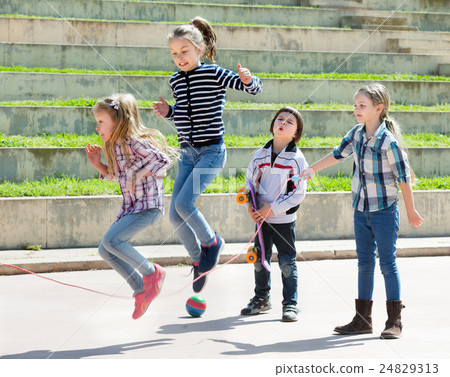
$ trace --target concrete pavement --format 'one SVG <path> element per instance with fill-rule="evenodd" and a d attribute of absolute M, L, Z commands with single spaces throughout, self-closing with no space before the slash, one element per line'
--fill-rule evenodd
<path fill-rule="evenodd" d="M 15 265 L 34 272 L 39 273 L 70 271 L 79 271 L 97 269 L 108 269 L 109 267 L 99 256 L 96 248 L 69 248 L 65 249 L 48 249 L 35 251 L 31 250 L 0 250 L 0 263 Z M 296 241 L 297 261 L 310 260 L 337 259 L 356 258 L 356 253 L 354 240 L 350 239 L 342 240 L 328 240 Z M 450 237 L 426 237 L 422 238 L 399 238 L 397 244 L 397 256 L 402 257 L 435 256 L 450 256 Z M 157 263 L 164 266 L 184 264 L 190 265 L 191 261 L 184 248 L 181 244 L 138 246 L 136 247 L 144 256 Z M 247 243 L 227 243 L 221 255 L 220 263 L 225 263 L 235 257 L 233 263 L 245 263 Z M 19 270 L 0 264 L 0 275 L 21 274 Z M 274 261 L 276 261 L 276 250 L 274 246 Z"/>
<path fill-rule="evenodd" d="M 447 367 L 450 347 L 450 324 L 447 319 L 450 308 L 450 300 L 445 289 L 450 283 L 449 271 L 450 263 L 448 256 L 398 258 L 402 282 L 403 300 L 406 306 L 403 313 L 404 335 L 400 340 L 386 341 L 378 338 L 386 320 L 383 278 L 378 268 L 376 275 L 373 314 L 375 331 L 372 335 L 349 336 L 333 335 L 333 327 L 349 322 L 354 314 L 354 300 L 356 292 L 356 259 L 315 260 L 299 262 L 299 294 L 300 320 L 295 323 L 281 323 L 281 280 L 278 265 L 273 263 L 272 286 L 272 311 L 256 316 L 240 316 L 240 310 L 253 295 L 253 267 L 245 263 L 223 265 L 211 273 L 206 287 L 201 294 L 207 301 L 207 310 L 201 318 L 191 318 L 185 311 L 185 301 L 192 295 L 190 269 L 187 265 L 166 267 L 167 275 L 162 293 L 152 304 L 146 314 L 140 320 L 132 321 L 133 300 L 112 298 L 59 284 L 30 275 L 0 276 L 1 305 L 0 310 L 0 359 L 133 359 L 172 360 L 222 359 L 245 360 L 260 359 L 250 367 L 260 375 L 275 375 L 261 373 L 268 361 L 289 359 L 354 360 L 367 359 L 393 361 L 440 359 Z M 45 274 L 44 276 L 107 293 L 129 297 L 132 291 L 113 270 L 98 270 Z"/>

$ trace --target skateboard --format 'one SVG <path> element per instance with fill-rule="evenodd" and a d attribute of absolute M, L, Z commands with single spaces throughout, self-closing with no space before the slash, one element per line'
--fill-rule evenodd
<path fill-rule="evenodd" d="M 260 247 L 252 246 L 247 250 L 247 254 L 246 259 L 248 263 L 255 263 L 258 257 L 259 257 L 264 268 L 269 272 L 271 271 L 271 265 L 266 261 L 264 248 L 263 237 L 260 227 L 260 223 L 258 220 L 257 224 L 258 228 L 258 235 Z M 250 191 L 245 193 L 245 188 L 240 188 L 237 193 L 236 200 L 238 204 L 244 204 L 249 202 L 252 207 L 257 211 L 257 193 L 253 186 L 251 182 L 248 182 L 250 187 Z"/>

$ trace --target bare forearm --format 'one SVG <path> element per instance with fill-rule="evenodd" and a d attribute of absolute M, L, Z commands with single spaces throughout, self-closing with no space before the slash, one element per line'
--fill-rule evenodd
<path fill-rule="evenodd" d="M 324 169 L 337 163 L 338 163 L 338 161 L 334 156 L 332 151 L 331 153 L 330 153 L 320 160 L 316 162 L 309 166 L 314 170 L 315 174 L 316 173 L 323 169 Z"/>

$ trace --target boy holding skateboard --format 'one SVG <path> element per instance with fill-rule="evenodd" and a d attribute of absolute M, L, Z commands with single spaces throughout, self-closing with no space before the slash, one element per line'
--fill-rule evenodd
<path fill-rule="evenodd" d="M 255 294 L 246 307 L 241 310 L 241 315 L 254 315 L 271 309 L 270 294 L 270 265 L 273 243 L 277 247 L 279 266 L 282 273 L 283 293 L 283 310 L 282 321 L 287 322 L 297 321 L 299 311 L 297 307 L 297 288 L 298 276 L 296 262 L 295 235 L 296 212 L 306 193 L 306 181 L 297 181 L 288 179 L 294 176 L 298 176 L 308 165 L 301 151 L 296 147 L 296 143 L 301 139 L 303 128 L 303 121 L 299 111 L 289 107 L 283 107 L 276 114 L 271 123 L 270 131 L 273 135 L 273 139 L 255 153 L 248 167 L 245 191 L 249 193 L 252 188 L 257 198 L 254 206 L 248 204 L 248 211 L 250 216 L 255 223 L 265 220 L 260 229 L 262 237 L 255 237 L 255 247 L 261 250 L 260 239 L 262 238 L 265 262 L 259 256 L 254 264 L 255 274 Z"/>

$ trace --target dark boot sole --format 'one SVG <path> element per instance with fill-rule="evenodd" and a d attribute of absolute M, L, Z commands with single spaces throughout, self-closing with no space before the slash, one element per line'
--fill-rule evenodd
<path fill-rule="evenodd" d="M 335 332 L 341 335 L 351 335 L 368 334 L 372 334 L 373 332 L 373 330 L 365 330 L 352 332 L 342 331 L 335 329 L 334 330 Z"/>

